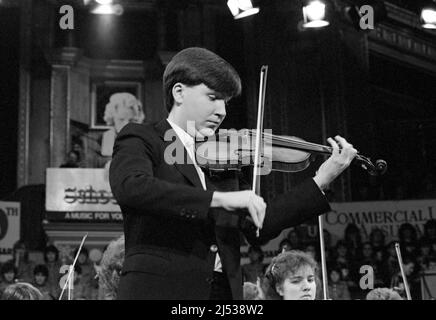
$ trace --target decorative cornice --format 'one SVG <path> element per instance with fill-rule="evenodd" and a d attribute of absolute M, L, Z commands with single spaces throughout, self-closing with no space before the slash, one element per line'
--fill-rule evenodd
<path fill-rule="evenodd" d="M 374 30 L 368 34 L 369 49 L 375 52 L 395 58 L 429 70 L 436 73 L 436 45 L 432 38 L 436 40 L 436 33 L 420 27 L 418 16 L 412 12 L 398 7 L 390 3 L 386 3 L 389 20 L 379 23 Z M 399 21 L 402 25 L 397 24 Z"/>
<path fill-rule="evenodd" d="M 399 22 L 412 28 L 417 28 L 421 32 L 431 35 L 436 36 L 436 32 L 429 29 L 425 29 L 421 27 L 420 19 L 417 14 L 388 2 L 385 2 L 385 6 L 387 11 L 388 18 L 394 21 Z"/>

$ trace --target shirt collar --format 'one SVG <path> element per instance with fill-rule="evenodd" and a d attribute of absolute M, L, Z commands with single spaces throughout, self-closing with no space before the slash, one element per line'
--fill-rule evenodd
<path fill-rule="evenodd" d="M 185 131 L 183 129 L 173 122 L 168 118 L 166 119 L 170 125 L 174 130 L 179 138 L 181 140 L 185 147 L 194 145 L 194 138 Z"/>

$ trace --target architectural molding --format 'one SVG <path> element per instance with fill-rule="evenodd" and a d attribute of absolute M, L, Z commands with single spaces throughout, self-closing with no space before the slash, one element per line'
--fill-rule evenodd
<path fill-rule="evenodd" d="M 43 227 L 48 237 L 50 242 L 56 245 L 69 245 L 74 247 L 79 245 L 84 235 L 88 234 L 85 244 L 86 247 L 104 247 L 111 241 L 117 238 L 123 234 L 123 227 L 122 223 L 117 224 L 107 223 L 91 223 L 55 222 L 44 223 Z"/>
<path fill-rule="evenodd" d="M 17 188 L 28 184 L 29 178 L 29 131 L 30 111 L 31 99 L 30 95 L 31 81 L 30 67 L 31 63 L 32 43 L 32 0 L 21 0 L 20 15 L 20 45 L 19 80 L 19 91 L 18 134 L 18 152 L 17 175 Z"/>
<path fill-rule="evenodd" d="M 398 7 L 390 3 L 386 3 L 386 7 L 388 11 L 388 21 L 380 23 L 373 31 L 368 34 L 369 50 L 387 56 L 397 59 L 430 71 L 436 74 L 436 43 L 430 39 L 436 37 L 436 32 L 427 30 L 420 27 L 419 19 L 417 15 L 407 10 Z M 396 24 L 401 23 L 403 26 Z"/>

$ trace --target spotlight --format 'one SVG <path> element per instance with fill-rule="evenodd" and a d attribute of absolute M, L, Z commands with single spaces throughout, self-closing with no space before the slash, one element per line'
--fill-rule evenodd
<path fill-rule="evenodd" d="M 329 25 L 329 21 L 325 20 L 326 10 L 326 4 L 318 0 L 309 1 L 307 5 L 303 7 L 303 15 L 304 19 L 303 28 L 319 28 L 324 27 Z"/>
<path fill-rule="evenodd" d="M 436 1 L 432 1 L 434 2 L 430 4 L 422 9 L 420 18 L 422 25 L 423 28 L 430 29 L 436 29 Z"/>
<path fill-rule="evenodd" d="M 107 15 L 121 15 L 123 12 L 123 7 L 119 4 L 114 5 L 108 4 L 104 4 L 106 5 L 99 5 L 92 9 L 90 12 L 94 14 Z"/>
<path fill-rule="evenodd" d="M 259 8 L 254 8 L 252 4 L 251 0 L 228 0 L 227 4 L 234 18 L 234 19 L 238 19 L 246 17 L 252 15 L 256 14 L 259 12 Z"/>
<path fill-rule="evenodd" d="M 101 5 L 108 5 L 112 3 L 114 1 L 110 0 L 94 0 Z"/>

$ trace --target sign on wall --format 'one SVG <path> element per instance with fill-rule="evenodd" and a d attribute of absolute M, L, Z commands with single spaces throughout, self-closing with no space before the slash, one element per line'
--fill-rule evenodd
<path fill-rule="evenodd" d="M 12 252 L 14 244 L 20 239 L 20 202 L 8 202 L 0 201 L 0 262 L 4 262 L 8 260 L 12 259 Z"/>
<path fill-rule="evenodd" d="M 60 212 L 122 212 L 112 194 L 108 178 L 108 173 L 106 169 L 83 168 L 47 168 L 46 175 L 46 210 Z"/>
<path fill-rule="evenodd" d="M 372 230 L 377 228 L 382 230 L 385 235 L 385 243 L 398 240 L 398 233 L 400 226 L 404 223 L 409 223 L 417 229 L 418 238 L 423 235 L 425 223 L 429 220 L 436 219 L 436 200 L 432 199 L 426 200 L 379 201 L 357 202 L 330 203 L 332 210 L 324 215 L 324 229 L 330 233 L 331 237 L 331 245 L 335 245 L 337 241 L 344 238 L 344 234 L 346 227 L 353 222 L 360 229 L 362 241 L 367 241 Z M 319 240 L 317 222 L 315 225 L 308 223 L 297 226 L 299 237 L 302 242 L 310 242 L 319 245 Z M 265 263 L 269 262 L 272 256 L 276 255 L 281 241 L 288 236 L 289 232 L 294 228 L 289 228 L 282 231 L 279 236 L 272 240 L 262 247 L 265 254 Z M 243 256 L 242 262 L 247 263 L 249 259 L 245 258 L 248 247 L 244 245 L 241 249 Z"/>
<path fill-rule="evenodd" d="M 423 235 L 424 225 L 428 220 L 436 219 L 436 200 L 429 199 L 426 200 L 379 201 L 331 203 L 332 211 L 325 215 L 325 227 L 331 234 L 333 238 L 343 238 L 344 233 L 346 226 L 350 223 L 356 224 L 361 230 L 362 239 L 368 240 L 372 230 L 376 228 L 380 229 L 384 232 L 387 242 L 395 240 L 398 240 L 398 230 L 403 223 L 409 223 L 415 227 L 419 236 Z"/>

